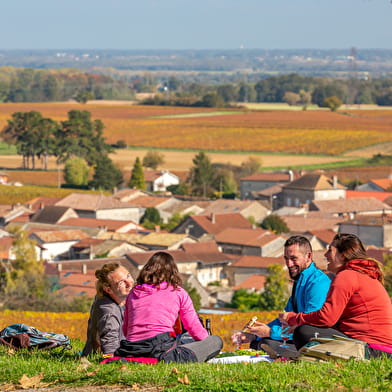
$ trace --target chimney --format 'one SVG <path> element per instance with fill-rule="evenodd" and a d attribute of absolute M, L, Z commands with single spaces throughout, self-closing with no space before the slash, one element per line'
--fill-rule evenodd
<path fill-rule="evenodd" d="M 333 188 L 336 189 L 337 189 L 337 181 L 338 183 L 337 177 L 335 174 L 333 177 Z"/>
<path fill-rule="evenodd" d="M 155 232 L 158 233 L 160 232 L 160 225 L 155 225 Z"/>
<path fill-rule="evenodd" d="M 288 171 L 289 177 L 289 182 L 295 181 L 294 180 L 294 174 L 292 170 L 290 170 Z"/>
<path fill-rule="evenodd" d="M 215 224 L 216 222 L 215 218 L 215 214 L 212 212 L 210 215 L 210 219 L 212 224 Z"/>
<path fill-rule="evenodd" d="M 57 265 L 57 271 L 60 272 L 62 271 L 62 265 L 63 264 L 59 263 Z"/>
<path fill-rule="evenodd" d="M 87 265 L 86 264 L 82 264 L 82 274 L 87 274 Z"/>

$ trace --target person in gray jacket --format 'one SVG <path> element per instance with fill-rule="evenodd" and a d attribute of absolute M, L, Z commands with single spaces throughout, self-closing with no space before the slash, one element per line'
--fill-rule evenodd
<path fill-rule="evenodd" d="M 110 357 L 120 345 L 120 340 L 124 339 L 122 328 L 124 307 L 126 298 L 132 287 L 133 287 L 134 281 L 129 271 L 118 263 L 107 263 L 100 269 L 96 270 L 95 275 L 97 279 L 96 286 L 97 294 L 91 308 L 87 331 L 87 340 L 84 348 L 82 352 L 82 356 L 86 356 L 93 352 L 101 352 L 104 357 Z"/>

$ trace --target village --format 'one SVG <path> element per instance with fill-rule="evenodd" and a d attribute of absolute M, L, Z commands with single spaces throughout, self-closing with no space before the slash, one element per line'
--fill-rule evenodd
<path fill-rule="evenodd" d="M 236 290 L 242 289 L 252 292 L 262 293 L 270 265 L 278 264 L 286 269 L 283 257 L 283 246 L 289 235 L 298 234 L 306 236 L 312 244 L 315 264 L 326 271 L 325 252 L 336 232 L 357 234 L 363 241 L 369 255 L 381 261 L 392 252 L 392 191 L 392 178 L 373 179 L 350 191 L 340 184 L 337 176 L 328 177 L 321 172 L 282 171 L 257 173 L 240 179 L 240 199 L 211 199 L 170 194 L 165 188 L 180 184 L 180 178 L 166 170 L 150 170 L 146 172 L 147 190 L 126 188 L 116 191 L 112 195 L 73 193 L 63 198 L 39 197 L 20 205 L 0 205 L 0 248 L 3 264 L 15 257 L 13 249 L 14 238 L 9 232 L 9 228 L 17 226 L 24 230 L 35 243 L 37 258 L 44 261 L 46 274 L 65 299 L 85 296 L 92 299 L 96 295 L 94 271 L 109 262 L 118 261 L 136 276 L 152 254 L 158 250 L 165 250 L 172 255 L 187 286 L 196 290 L 200 297 L 201 307 L 211 311 L 228 307 Z M 175 213 L 185 218 L 169 232 L 157 225 L 152 229 L 145 228 L 140 221 L 147 209 L 157 209 L 163 222 L 167 223 Z M 281 233 L 261 228 L 260 225 L 267 216 L 279 216 L 290 231 Z M 9 175 L 1 172 L 1 186 L 7 186 Z"/>

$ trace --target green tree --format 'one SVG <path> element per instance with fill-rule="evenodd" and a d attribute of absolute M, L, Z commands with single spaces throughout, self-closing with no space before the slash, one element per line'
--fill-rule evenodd
<path fill-rule="evenodd" d="M 159 211 L 154 207 L 147 207 L 141 219 L 141 224 L 148 229 L 153 229 L 157 226 L 161 226 L 163 222 L 160 215 Z"/>
<path fill-rule="evenodd" d="M 326 98 L 325 98 L 323 102 L 323 107 L 327 107 L 333 112 L 335 112 L 342 104 L 342 103 L 341 99 L 335 96 L 331 96 Z"/>
<path fill-rule="evenodd" d="M 287 225 L 283 219 L 280 216 L 272 214 L 264 218 L 261 224 L 261 227 L 267 230 L 269 230 L 277 234 L 286 233 L 290 231 Z"/>
<path fill-rule="evenodd" d="M 157 151 L 148 151 L 144 157 L 142 163 L 143 166 L 146 167 L 151 168 L 155 170 L 164 163 L 164 155 L 161 153 Z"/>
<path fill-rule="evenodd" d="M 225 194 L 237 194 L 237 184 L 235 180 L 233 171 L 227 168 L 219 168 L 214 175 L 214 188 L 218 190 L 220 198 Z"/>
<path fill-rule="evenodd" d="M 249 156 L 249 158 L 245 161 L 241 163 L 241 175 L 243 176 L 247 176 L 261 172 L 262 166 L 262 162 L 261 158 L 253 156 Z"/>
<path fill-rule="evenodd" d="M 287 283 L 287 278 L 282 266 L 278 264 L 275 264 L 268 267 L 268 277 L 267 275 L 264 291 L 260 296 L 260 308 L 263 310 L 282 310 L 285 306 L 287 302 L 289 296 L 289 292 Z"/>
<path fill-rule="evenodd" d="M 384 254 L 383 259 L 384 257 L 384 265 L 385 283 L 385 287 L 389 295 L 392 297 L 392 254 Z"/>
<path fill-rule="evenodd" d="M 190 214 L 187 214 L 183 215 L 179 212 L 175 212 L 171 217 L 166 225 L 164 225 L 164 228 L 169 231 L 173 230 L 176 227 L 182 222 L 190 216 Z"/>
<path fill-rule="evenodd" d="M 225 105 L 225 103 L 222 97 L 218 94 L 214 92 L 212 92 L 205 94 L 203 97 L 200 105 L 204 107 L 224 107 Z"/>
<path fill-rule="evenodd" d="M 66 184 L 79 186 L 88 185 L 89 170 L 88 166 L 85 161 L 81 158 L 75 157 L 67 161 L 64 168 L 64 179 Z"/>
<path fill-rule="evenodd" d="M 186 184 L 180 183 L 182 184 L 175 185 L 171 185 L 167 187 L 167 191 L 171 192 L 174 195 L 188 195 L 190 194 L 190 190 L 187 184 Z"/>
<path fill-rule="evenodd" d="M 241 311 L 246 312 L 257 309 L 259 309 L 260 295 L 255 292 L 251 292 L 245 289 L 239 289 L 234 292 L 231 302 L 231 306 Z"/>
<path fill-rule="evenodd" d="M 34 170 L 35 166 L 35 159 L 38 153 L 41 153 L 45 140 L 47 127 L 43 129 L 43 123 L 44 119 L 41 113 L 34 111 L 28 112 L 14 112 L 11 119 L 7 120 L 7 124 L 3 129 L 2 134 L 5 141 L 10 144 L 15 144 L 17 149 L 18 154 L 22 155 L 24 168 L 29 168 L 31 159 L 31 165 Z"/>
<path fill-rule="evenodd" d="M 190 297 L 193 303 L 193 305 L 196 311 L 199 311 L 201 307 L 201 297 L 200 295 L 195 288 L 184 282 L 183 287 L 186 290 Z"/>
<path fill-rule="evenodd" d="M 202 195 L 205 197 L 212 192 L 213 174 L 213 170 L 210 159 L 204 152 L 200 152 L 193 158 L 193 162 L 194 166 L 190 169 L 190 176 L 192 189 L 192 193 L 196 195 Z"/>
<path fill-rule="evenodd" d="M 76 94 L 75 99 L 78 102 L 83 104 L 87 103 L 87 101 L 95 99 L 95 98 L 94 94 L 91 91 L 85 90 L 81 91 L 80 91 Z"/>
<path fill-rule="evenodd" d="M 116 167 L 111 159 L 107 156 L 101 156 L 98 160 L 95 166 L 94 172 L 93 179 L 90 183 L 89 186 L 97 189 L 112 190 L 123 182 L 123 176 L 121 170 Z"/>
<path fill-rule="evenodd" d="M 143 190 L 146 189 L 146 184 L 145 184 L 143 168 L 141 163 L 139 157 L 137 157 L 134 164 L 131 174 L 130 180 L 128 186 L 131 188 L 135 188 Z"/>
<path fill-rule="evenodd" d="M 91 120 L 91 113 L 87 111 L 71 110 L 68 114 L 68 120 L 62 122 L 61 126 L 56 135 L 57 144 L 56 145 L 56 155 L 58 158 L 58 162 L 64 162 L 73 156 L 77 156 L 86 160 L 89 166 L 93 166 L 102 156 L 106 156 L 114 150 L 110 145 L 106 143 L 103 134 L 104 125 L 101 120 Z"/>
<path fill-rule="evenodd" d="M 28 238 L 28 233 L 15 226 L 10 231 L 14 238 L 13 247 L 14 259 L 9 261 L 7 265 L 2 264 L 5 270 L 4 307 L 12 309 L 33 309 L 36 303 L 44 300 L 49 288 L 49 283 L 45 275 L 43 262 L 38 258 L 34 241 Z"/>

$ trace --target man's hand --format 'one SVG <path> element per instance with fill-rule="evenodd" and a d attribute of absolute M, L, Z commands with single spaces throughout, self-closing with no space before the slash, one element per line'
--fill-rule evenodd
<path fill-rule="evenodd" d="M 255 335 L 251 333 L 241 332 L 237 332 L 233 334 L 231 338 L 233 343 L 238 343 L 236 344 L 248 343 L 252 342 L 255 338 Z"/>
<path fill-rule="evenodd" d="M 284 325 L 288 325 L 288 321 L 287 321 L 289 312 L 282 312 L 284 313 L 279 313 L 279 321 Z"/>
<path fill-rule="evenodd" d="M 252 327 L 248 328 L 250 332 L 251 333 L 257 336 L 262 338 L 265 337 L 270 337 L 271 328 L 267 325 L 256 321 Z"/>

